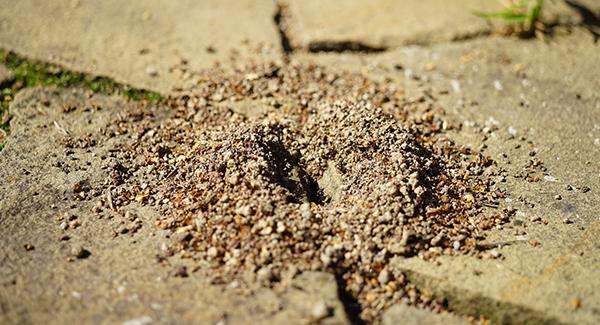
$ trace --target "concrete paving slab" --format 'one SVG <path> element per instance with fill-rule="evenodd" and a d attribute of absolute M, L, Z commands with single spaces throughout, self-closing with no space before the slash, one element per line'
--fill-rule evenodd
<path fill-rule="evenodd" d="M 304 324 L 312 319 L 316 304 L 325 304 L 329 313 L 321 320 L 323 324 L 348 324 L 342 304 L 339 300 L 336 280 L 332 274 L 312 272 L 302 274 L 276 290 L 258 287 L 247 290 L 232 286 L 211 284 L 206 272 L 194 271 L 194 261 L 175 257 L 165 260 L 157 257 L 169 241 L 167 234 L 155 227 L 156 211 L 131 205 L 126 216 L 122 213 L 100 218 L 93 211 L 95 200 L 78 198 L 78 187 L 87 186 L 90 194 L 109 176 L 113 150 L 127 143 L 128 135 L 107 136 L 103 132 L 114 116 L 135 110 L 135 104 L 119 98 L 93 95 L 85 91 L 34 88 L 21 91 L 10 107 L 14 115 L 9 141 L 0 155 L 0 236 L 0 324 L 64 324 L 68 323 L 109 324 L 215 324 L 222 322 L 229 324 L 279 324 L 283 323 Z M 64 144 L 73 141 L 66 151 Z M 122 229 L 138 229 L 126 233 Z"/>
<path fill-rule="evenodd" d="M 173 87 L 185 85 L 191 81 L 183 70 L 199 70 L 210 67 L 220 60 L 226 66 L 233 66 L 231 56 L 240 64 L 248 60 L 258 60 L 278 57 L 280 50 L 278 31 L 273 21 L 276 10 L 275 2 L 268 0 L 163 1 L 159 0 L 126 2 L 115 0 L 102 1 L 84 0 L 30 1 L 16 1 L 2 0 L 0 4 L 0 48 L 14 51 L 24 56 L 48 62 L 60 64 L 72 70 L 110 77 L 133 86 L 168 93 Z"/>
<path fill-rule="evenodd" d="M 435 42 L 465 39 L 488 33 L 492 30 L 492 25 L 481 18 L 474 15 L 473 11 L 492 12 L 502 9 L 501 1 L 458 0 L 453 1 L 435 0 L 405 0 L 400 2 L 391 0 L 359 1 L 334 0 L 330 1 L 308 0 L 289 0 L 290 38 L 297 47 L 314 50 L 359 49 L 363 47 L 376 49 L 389 48 L 410 44 L 427 44 Z M 558 22 L 562 24 L 577 23 L 582 20 L 577 11 L 560 0 L 546 1 L 544 12 L 545 20 L 549 22 Z M 600 5 L 593 1 L 584 1 L 588 8 L 600 9 Z"/>
<path fill-rule="evenodd" d="M 513 224 L 498 230 L 489 240 L 499 242 L 526 239 L 498 250 L 505 258 L 501 261 L 482 261 L 473 259 L 441 261 L 441 267 L 412 267 L 422 261 L 398 261 L 398 267 L 428 275 L 430 287 L 435 290 L 449 286 L 477 294 L 472 301 L 457 308 L 472 308 L 479 303 L 482 309 L 494 307 L 491 316 L 500 321 L 541 321 L 586 324 L 594 324 L 600 322 L 600 275 L 598 245 L 600 218 L 596 193 L 600 187 L 600 139 L 600 97 L 595 89 L 599 89 L 600 59 L 596 54 L 600 48 L 589 33 L 582 32 L 545 43 L 502 40 L 483 41 L 464 48 L 438 52 L 439 60 L 432 61 L 439 73 L 433 72 L 431 77 L 448 84 L 458 81 L 463 89 L 460 93 L 454 92 L 441 102 L 447 107 L 453 107 L 467 119 L 497 121 L 499 130 L 488 136 L 486 152 L 508 171 L 507 187 L 512 201 L 505 204 L 518 209 Z M 546 169 L 537 182 L 528 182 L 514 178 L 533 156 L 543 162 Z M 488 304 L 480 297 L 487 297 L 500 304 Z M 458 290 L 455 296 L 466 298 L 464 291 Z M 471 141 L 472 148 L 481 144 Z M 518 314 L 524 318 L 512 318 Z"/>
<path fill-rule="evenodd" d="M 407 97 L 432 96 L 463 125 L 462 131 L 450 136 L 459 143 L 482 150 L 507 171 L 505 185 L 509 194 L 503 206 L 517 209 L 510 223 L 489 233 L 486 243 L 505 243 L 492 252 L 501 259 L 479 259 L 471 257 L 439 258 L 437 263 L 426 262 L 416 258 L 395 260 L 396 265 L 421 287 L 449 299 L 450 306 L 460 313 L 480 313 L 498 322 L 520 323 L 533 322 L 595 324 L 600 321 L 600 275 L 598 193 L 600 186 L 600 97 L 597 91 L 600 87 L 600 58 L 597 54 L 600 47 L 585 29 L 576 29 L 573 33 L 555 37 L 545 42 L 536 40 L 530 41 L 494 37 L 453 44 L 440 44 L 428 48 L 410 47 L 375 55 L 307 55 L 311 59 L 324 64 L 363 72 L 377 78 L 393 78 L 406 87 Z M 524 168 L 537 158 L 544 164 L 529 181 L 523 179 Z"/>
<path fill-rule="evenodd" d="M 597 193 L 600 188 L 600 148 L 599 47 L 590 34 L 578 28 L 572 35 L 559 35 L 548 42 L 487 38 L 423 48 L 409 47 L 374 55 L 329 55 L 307 56 L 328 65 L 361 71 L 377 78 L 392 78 L 406 87 L 407 97 L 433 96 L 464 125 L 463 132 L 451 135 L 459 142 L 483 150 L 507 170 L 506 186 L 510 194 L 505 204 L 517 209 L 511 224 L 491 232 L 487 243 L 505 243 L 493 251 L 501 259 L 482 260 L 469 257 L 440 258 L 437 264 L 416 259 L 397 259 L 396 264 L 417 286 L 449 299 L 450 307 L 462 314 L 479 313 L 495 321 L 519 323 L 532 322 L 594 324 L 600 322 L 599 225 Z M 120 217 L 99 224 L 89 212 L 93 206 L 70 202 L 74 184 L 83 179 L 95 183 L 107 177 L 97 157 L 110 156 L 111 146 L 117 146 L 119 139 L 104 139 L 97 152 L 78 148 L 71 154 L 55 146 L 66 133 L 84 139 L 88 131 L 102 128 L 107 116 L 134 104 L 75 91 L 38 89 L 25 91 L 14 104 L 11 140 L 0 156 L 0 192 L 0 235 L 9 243 L 0 249 L 0 286 L 0 323 L 62 323 L 84 319 L 93 322 L 217 322 L 226 318 L 229 323 L 307 321 L 314 302 L 325 301 L 335 310 L 324 322 L 347 323 L 334 281 L 323 274 L 309 274 L 286 291 L 258 290 L 247 297 L 230 288 L 212 286 L 195 272 L 187 280 L 172 276 L 169 270 L 156 262 L 153 255 L 166 238 L 153 227 L 153 211 L 136 210 L 144 226 L 137 236 L 111 236 L 123 226 Z M 40 4 L 29 1 L 4 3 L 0 18 L 0 46 L 38 59 L 60 63 L 72 69 L 108 76 L 132 85 L 166 92 L 189 81 L 180 67 L 198 70 L 213 64 L 232 48 L 241 50 L 240 60 L 279 57 L 278 40 L 272 20 L 274 3 L 253 2 L 240 13 L 229 14 L 230 9 L 241 3 L 205 6 L 193 3 L 146 2 L 142 5 L 111 2 L 61 1 Z M 374 47 L 391 47 L 430 38 L 427 43 L 442 40 L 418 30 L 414 36 L 386 36 L 374 26 L 370 35 L 355 37 L 347 33 L 369 28 L 340 25 L 335 34 L 324 28 L 322 39 L 300 41 L 308 48 L 320 42 L 349 42 Z M 546 169 L 538 170 L 540 181 L 528 182 L 515 177 L 532 158 L 539 158 Z M 67 212 L 83 222 L 76 229 L 64 231 L 56 218 Z M 259 27 L 239 28 L 240 24 L 220 25 L 210 19 L 225 16 L 228 22 L 251 21 Z M 79 243 L 92 253 L 89 258 L 68 262 Z M 306 13 L 337 13 L 330 3 Z M 474 35 L 462 30 L 440 35 L 452 39 Z M 65 104 L 73 104 L 82 110 L 64 114 Z M 401 307 L 393 307 L 384 319 L 392 319 Z M 198 29 L 198 22 L 217 28 Z M 293 20 L 302 16 L 294 14 L 294 2 L 290 4 Z M 90 161 L 89 169 L 74 161 Z M 342 38 L 330 40 L 337 32 Z"/>
<path fill-rule="evenodd" d="M 438 314 L 411 306 L 399 304 L 391 307 L 386 313 L 382 321 L 382 325 L 393 325 L 397 324 L 410 325 L 419 325 L 423 324 L 434 325 L 466 325 L 468 323 L 459 317 L 446 313 L 442 314 Z"/>

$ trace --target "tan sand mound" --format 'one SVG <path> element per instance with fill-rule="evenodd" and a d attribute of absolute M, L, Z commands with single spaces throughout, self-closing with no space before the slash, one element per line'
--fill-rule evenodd
<path fill-rule="evenodd" d="M 115 130 L 134 135 L 126 156 L 139 158 L 136 164 L 126 160 L 122 163 L 131 175 L 113 182 L 116 202 L 137 201 L 157 208 L 164 215 L 156 224 L 179 233 L 168 254 L 178 254 L 198 260 L 198 271 L 206 272 L 216 282 L 243 285 L 257 281 L 270 287 L 285 283 L 298 272 L 309 270 L 326 270 L 335 273 L 345 290 L 360 303 L 364 320 L 374 320 L 381 310 L 402 299 L 410 303 L 443 308 L 443 301 L 435 301 L 409 284 L 402 273 L 387 266 L 393 256 L 419 256 L 430 258 L 440 255 L 477 253 L 476 241 L 482 238 L 480 231 L 504 222 L 506 215 L 488 218 L 478 213 L 483 204 L 496 204 L 495 199 L 502 194 L 491 189 L 492 162 L 455 145 L 438 134 L 447 123 L 443 114 L 429 100 L 405 101 L 401 91 L 354 74 L 328 74 L 324 68 L 291 64 L 283 66 L 273 65 L 248 68 L 233 75 L 212 73 L 202 88 L 189 90 L 172 101 L 173 110 L 166 119 L 155 119 L 156 112 L 134 112 L 114 123 Z"/>

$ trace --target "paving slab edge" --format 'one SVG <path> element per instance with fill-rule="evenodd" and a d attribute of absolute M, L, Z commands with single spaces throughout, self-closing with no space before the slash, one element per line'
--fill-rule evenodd
<path fill-rule="evenodd" d="M 430 291 L 434 296 L 443 297 L 447 300 L 448 306 L 453 312 L 459 315 L 480 315 L 491 321 L 495 324 L 558 324 L 564 324 L 564 323 L 539 311 L 515 304 L 501 301 L 447 283 L 441 279 L 429 276 L 410 269 L 399 267 L 402 272 L 406 275 L 409 281 L 421 289 Z"/>

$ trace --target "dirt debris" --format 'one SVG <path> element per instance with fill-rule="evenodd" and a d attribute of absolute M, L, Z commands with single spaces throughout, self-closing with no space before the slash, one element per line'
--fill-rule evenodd
<path fill-rule="evenodd" d="M 504 193 L 494 187 L 495 166 L 492 160 L 476 152 L 456 145 L 445 137 L 443 131 L 457 127 L 429 95 L 409 99 L 391 82 L 375 82 L 359 74 L 334 73 L 323 67 L 291 62 L 251 66 L 231 74 L 216 70 L 201 74 L 199 86 L 185 90 L 171 99 L 171 109 L 163 110 L 153 105 L 141 105 L 138 110 L 117 116 L 113 124 L 102 132 L 107 136 L 127 134 L 130 142 L 114 147 L 107 168 L 113 171 L 102 190 L 105 194 L 95 211 L 122 211 L 131 203 L 152 206 L 163 214 L 156 224 L 177 234 L 166 253 L 196 260 L 199 266 L 194 271 L 204 272 L 216 283 L 255 283 L 275 287 L 286 284 L 287 279 L 302 271 L 323 270 L 334 273 L 345 291 L 360 304 L 360 318 L 368 322 L 380 319 L 383 310 L 400 301 L 437 310 L 445 309 L 444 301 L 420 291 L 406 280 L 404 274 L 388 265 L 391 258 L 398 256 L 417 256 L 428 260 L 440 255 L 474 254 L 485 258 L 500 258 L 497 252 L 482 252 L 476 244 L 484 238 L 484 232 L 508 221 L 508 211 L 482 212 L 486 206 L 497 206 Z"/>

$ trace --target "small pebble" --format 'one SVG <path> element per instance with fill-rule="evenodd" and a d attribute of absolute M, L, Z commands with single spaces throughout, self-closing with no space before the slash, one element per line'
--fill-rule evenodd
<path fill-rule="evenodd" d="M 301 212 L 303 218 L 308 219 L 309 219 L 313 217 L 313 213 L 310 207 L 310 203 L 303 203 L 300 208 Z"/>
<path fill-rule="evenodd" d="M 122 323 L 122 325 L 148 325 L 152 324 L 153 320 L 150 316 L 140 316 L 142 317 L 127 320 Z"/>
<path fill-rule="evenodd" d="M 324 319 L 330 315 L 330 309 L 325 302 L 321 301 L 314 305 L 311 312 L 311 316 L 316 320 Z"/>
<path fill-rule="evenodd" d="M 453 249 L 455 250 L 459 250 L 461 246 L 461 243 L 458 241 L 454 241 L 452 247 L 453 245 Z"/>
<path fill-rule="evenodd" d="M 146 72 L 149 76 L 154 77 L 158 76 L 158 72 L 155 68 L 151 67 L 147 67 L 146 70 Z"/>
<path fill-rule="evenodd" d="M 176 277 L 180 277 L 185 278 L 189 276 L 187 269 L 188 268 L 184 266 L 180 266 L 175 270 L 174 275 Z"/>
<path fill-rule="evenodd" d="M 236 210 L 235 212 L 240 215 L 245 216 L 250 216 L 252 212 L 252 208 L 248 205 L 244 206 L 243 206 L 237 209 Z"/>
<path fill-rule="evenodd" d="M 390 280 L 390 276 L 389 272 L 385 269 L 379 273 L 378 279 L 377 277 L 379 283 L 382 285 L 383 285 L 387 284 Z"/>
<path fill-rule="evenodd" d="M 257 276 L 257 280 L 260 282 L 264 283 L 269 282 L 272 278 L 273 275 L 272 274 L 271 270 L 267 267 L 262 267 L 262 268 L 258 270 L 256 274 Z"/>
<path fill-rule="evenodd" d="M 78 259 L 84 259 L 90 256 L 91 254 L 90 252 L 83 247 L 79 245 L 75 246 L 73 246 L 71 250 L 71 254 L 72 256 L 77 258 Z"/>
<path fill-rule="evenodd" d="M 501 80 L 494 80 L 493 84 L 494 88 L 498 91 L 502 91 L 503 90 L 503 86 L 501 82 L 499 81 Z"/>
<path fill-rule="evenodd" d="M 218 255 L 218 251 L 217 248 L 213 247 L 211 247 L 207 250 L 207 254 L 208 256 L 213 258 L 217 256 Z"/>

